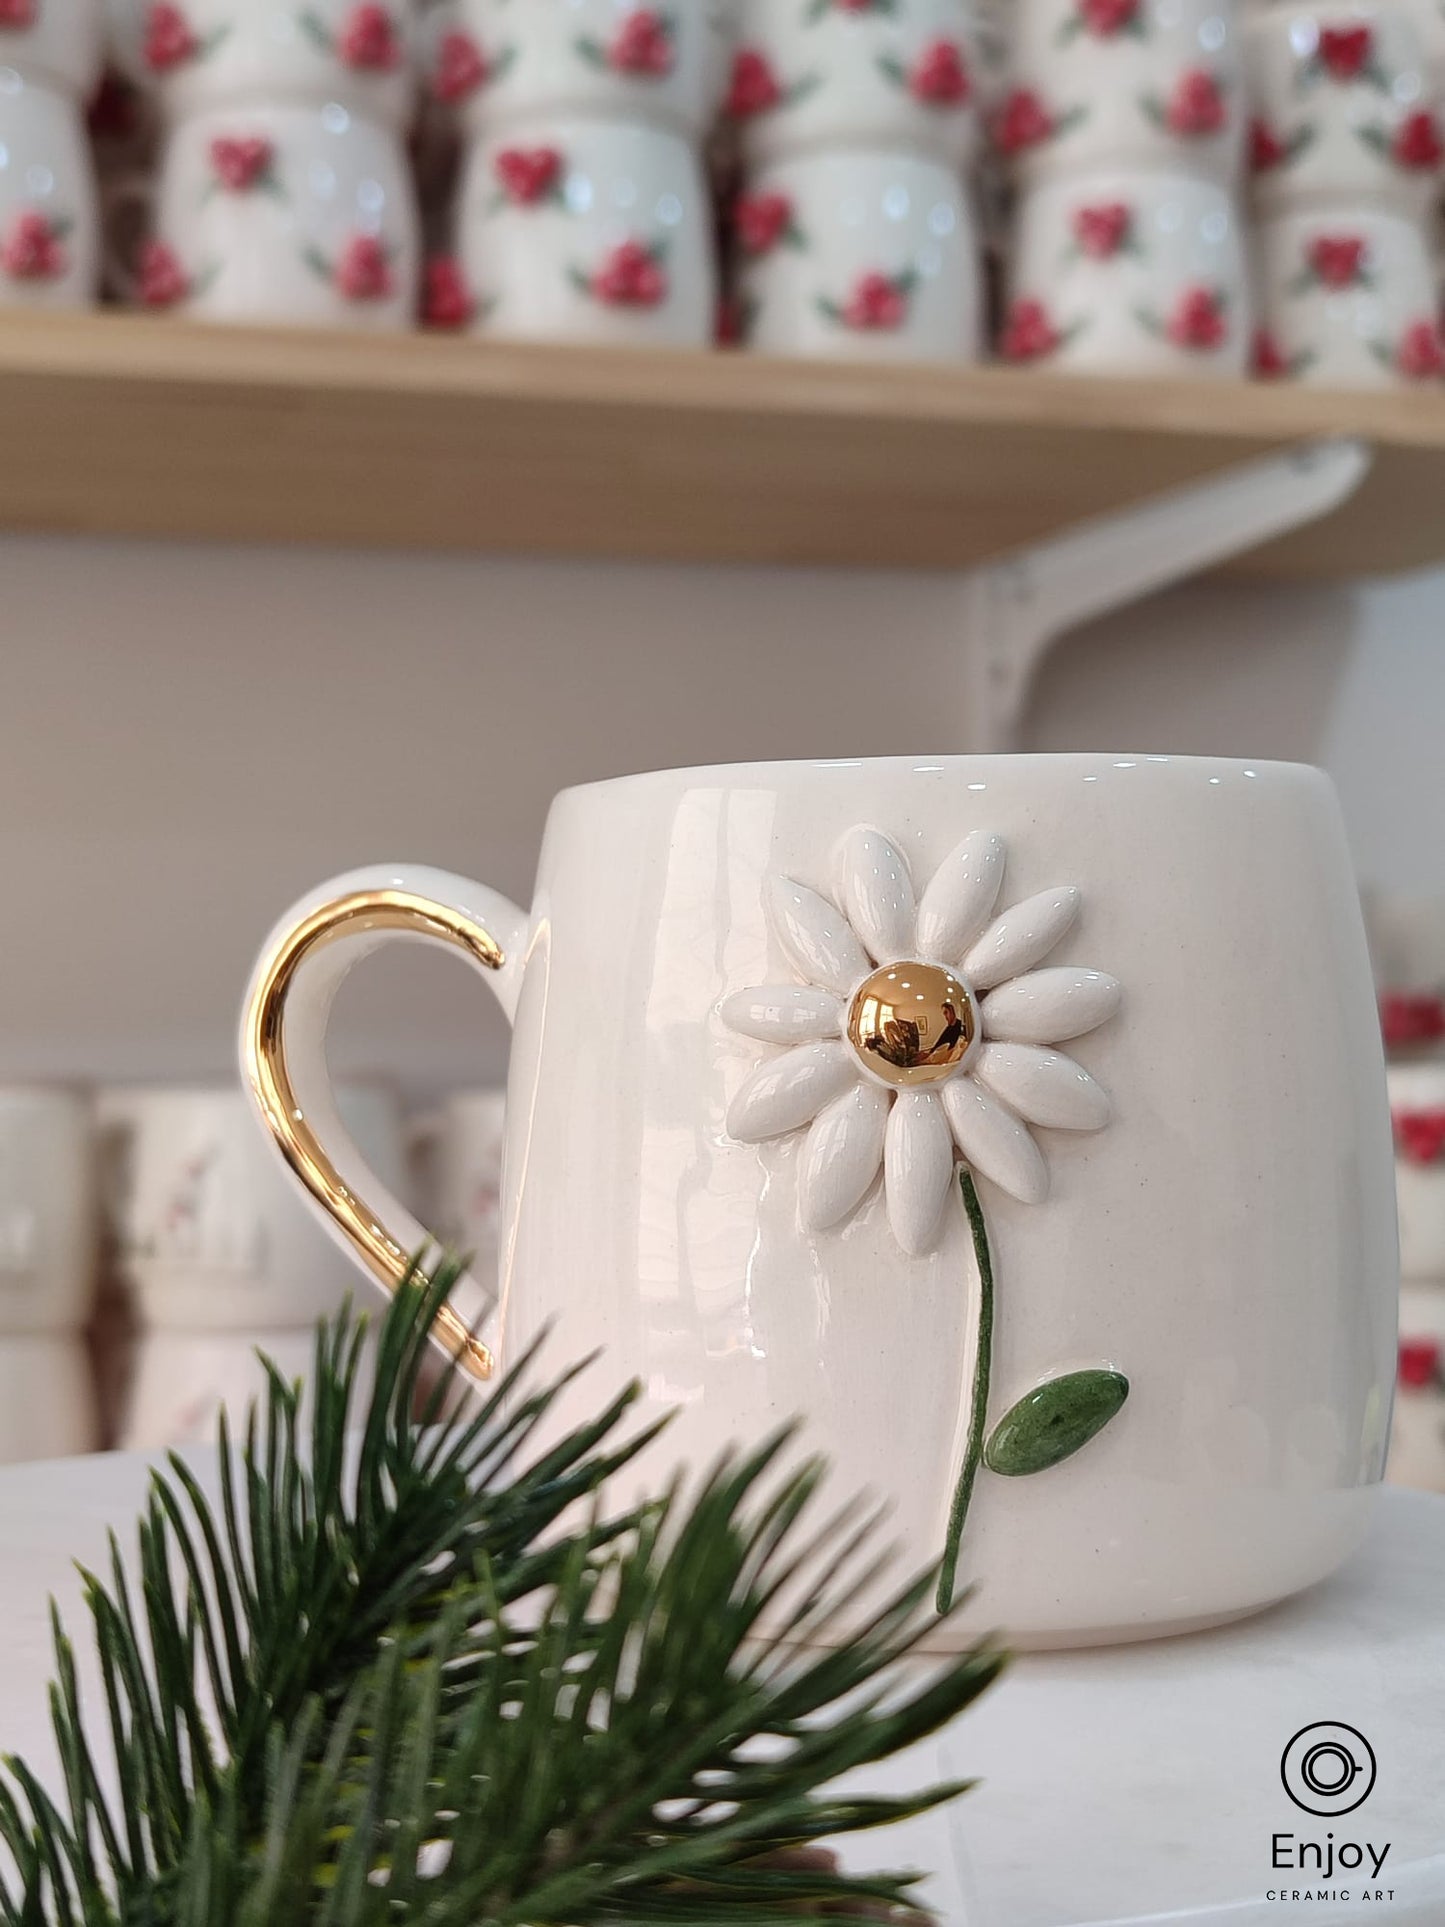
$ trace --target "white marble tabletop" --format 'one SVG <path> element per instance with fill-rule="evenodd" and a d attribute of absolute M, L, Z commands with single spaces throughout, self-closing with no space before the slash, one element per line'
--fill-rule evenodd
<path fill-rule="evenodd" d="M 985 1783 L 950 1812 L 858 1844 L 850 1859 L 931 1869 L 928 1897 L 948 1927 L 1263 1927 L 1285 1921 L 1332 1927 L 1372 1920 L 1388 1927 L 1445 1927 L 1445 1499 L 1386 1491 L 1369 1546 L 1347 1571 L 1306 1597 L 1219 1632 L 1139 1645 L 1019 1659 L 1003 1683 L 952 1730 L 868 1780 L 876 1790 L 975 1774 Z M 0 1746 L 54 1773 L 44 1696 L 51 1663 L 47 1600 L 53 1593 L 74 1630 L 83 1626 L 73 1561 L 100 1564 L 110 1526 L 127 1546 L 146 1486 L 145 1460 L 113 1457 L 0 1471 Z M 1314 1818 L 1292 1805 L 1281 1783 L 1281 1754 L 1299 1729 L 1324 1721 L 1347 1722 L 1371 1742 L 1378 1776 L 1366 1802 L 1346 1817 Z M 1301 1841 L 1327 1843 L 1389 1847 L 1378 1880 L 1338 1869 L 1331 1879 L 1271 1865 L 1276 1852 L 1297 1858 Z M 1321 1890 L 1344 1898 L 1293 1901 L 1268 1895 Z M 1393 1898 L 1363 1900 L 1362 1885 Z M 214 1462 L 192 1454 L 203 1476 Z"/>

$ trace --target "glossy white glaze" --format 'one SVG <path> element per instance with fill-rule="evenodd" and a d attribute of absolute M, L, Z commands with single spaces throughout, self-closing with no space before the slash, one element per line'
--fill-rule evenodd
<path fill-rule="evenodd" d="M 1116 1422 L 1076 1458 L 1035 1479 L 981 1479 L 964 1548 L 964 1576 L 988 1576 L 987 1616 L 1032 1643 L 1130 1637 L 1247 1612 L 1321 1578 L 1358 1543 L 1383 1461 L 1394 1367 L 1396 1258 L 1392 1170 L 1380 1046 L 1366 949 L 1337 804 L 1318 773 L 1285 765 L 1092 755 L 763 765 L 663 773 L 565 792 L 553 805 L 530 916 L 472 883 L 402 866 L 341 879 L 340 889 L 384 881 L 467 905 L 492 927 L 509 960 L 491 986 L 516 1013 L 504 1181 L 501 1315 L 493 1327 L 505 1362 L 556 1317 L 555 1362 L 604 1346 L 605 1362 L 567 1395 L 557 1420 L 580 1419 L 618 1379 L 640 1376 L 646 1412 L 681 1408 L 658 1458 L 705 1463 L 729 1440 L 753 1442 L 799 1411 L 846 1491 L 869 1486 L 883 1497 L 905 1564 L 937 1556 L 967 1416 L 975 1261 L 960 1200 L 947 1198 L 931 1253 L 906 1258 L 880 1186 L 835 1230 L 798 1230 L 804 1136 L 741 1144 L 728 1109 L 758 1067 L 758 1041 L 723 1022 L 726 1002 L 751 986 L 789 982 L 792 962 L 768 908 L 769 879 L 784 875 L 824 900 L 838 885 L 839 842 L 860 821 L 885 825 L 914 882 L 932 877 L 971 830 L 1000 837 L 1008 850 L 1000 902 L 1029 904 L 1071 878 L 1082 900 L 1048 967 L 1108 966 L 1126 985 L 1121 1012 L 1078 1045 L 1083 1066 L 1113 1100 L 1108 1129 L 1047 1135 L 1048 1200 L 1023 1204 L 984 1174 L 1006 1118 L 1022 1144 L 1033 1136 L 998 1100 L 980 1128 L 979 1186 L 998 1270 L 995 1413 L 1058 1369 L 1112 1364 L 1129 1375 L 1133 1396 Z M 291 1005 L 299 1100 L 333 1146 L 321 1051 L 329 995 L 371 940 L 324 951 Z M 868 1143 L 832 1168 L 852 1185 L 877 1142 L 876 1106 Z M 344 1176 L 360 1169 L 354 1149 L 337 1147 Z M 971 1078 L 943 1086 L 987 1102 Z"/>
<path fill-rule="evenodd" d="M 0 1332 L 7 1341 L 16 1335 L 79 1333 L 90 1317 L 94 1295 L 98 1228 L 90 1107 L 83 1097 L 60 1090 L 0 1087 Z"/>
<path fill-rule="evenodd" d="M 83 103 L 97 83 L 101 70 L 103 27 L 101 0 L 11 0 L 10 6 L 0 10 L 0 69 L 8 69 L 44 86 L 58 88 Z"/>
<path fill-rule="evenodd" d="M 70 94 L 28 79 L 19 69 L 6 65 L 0 44 L 0 306 L 76 308 L 91 305 L 96 295 L 99 265 L 98 213 L 90 151 L 80 107 Z"/>
<path fill-rule="evenodd" d="M 973 362 L 981 357 L 983 300 L 979 236 L 968 189 L 955 167 L 908 152 L 825 151 L 758 166 L 732 216 L 738 242 L 740 319 L 744 340 L 759 352 L 847 358 Z"/>

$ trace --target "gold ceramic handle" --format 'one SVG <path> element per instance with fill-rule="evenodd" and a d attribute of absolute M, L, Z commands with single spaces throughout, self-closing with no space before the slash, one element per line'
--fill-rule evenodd
<path fill-rule="evenodd" d="M 373 889 L 343 895 L 315 910 L 284 935 L 260 962 L 246 1009 L 242 1037 L 244 1068 L 263 1119 L 289 1167 L 344 1234 L 363 1263 L 388 1293 L 394 1295 L 411 1272 L 413 1259 L 361 1197 L 344 1181 L 298 1101 L 287 1050 L 287 1004 L 298 974 L 306 962 L 337 942 L 374 935 L 414 935 L 458 949 L 487 970 L 500 971 L 506 960 L 500 944 L 479 922 L 431 898 L 398 889 Z M 493 1355 L 452 1309 L 442 1307 L 435 1335 L 461 1368 L 476 1380 L 490 1379 L 496 1370 Z"/>

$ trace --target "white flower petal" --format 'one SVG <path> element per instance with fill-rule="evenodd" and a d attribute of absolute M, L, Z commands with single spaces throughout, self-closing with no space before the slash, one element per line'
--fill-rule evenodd
<path fill-rule="evenodd" d="M 885 1154 L 885 1176 L 889 1222 L 901 1247 L 910 1256 L 924 1255 L 934 1246 L 955 1163 L 954 1148 L 948 1124 L 937 1098 L 930 1092 L 901 1092 L 894 1102 L 888 1121 Z"/>
<path fill-rule="evenodd" d="M 942 1101 L 960 1152 L 973 1170 L 1025 1204 L 1043 1202 L 1049 1191 L 1048 1169 L 1030 1133 L 1017 1116 L 990 1095 L 969 1074 L 954 1078 L 942 1087 Z"/>
<path fill-rule="evenodd" d="M 1083 967 L 1054 967 L 1019 976 L 995 989 L 983 1003 L 984 1032 L 987 1037 L 1022 1043 L 1045 1044 L 1076 1038 L 1103 1023 L 1118 1010 L 1122 988 L 1115 978 Z"/>
<path fill-rule="evenodd" d="M 838 1037 L 842 1015 L 840 1001 L 829 992 L 810 986 L 787 985 L 762 985 L 741 991 L 725 999 L 719 1011 L 723 1020 L 734 1032 L 766 1042 L 785 1044 Z"/>
<path fill-rule="evenodd" d="M 943 861 L 925 891 L 919 909 L 917 925 L 917 949 L 924 960 L 957 964 L 994 911 L 1003 880 L 1006 857 L 1004 842 L 994 834 L 977 829 L 967 835 Z"/>
<path fill-rule="evenodd" d="M 843 1093 L 860 1076 L 857 1060 L 850 1047 L 841 1042 L 804 1045 L 766 1062 L 748 1078 L 730 1103 L 726 1124 L 728 1134 L 741 1142 L 754 1143 L 786 1133 L 810 1122 L 824 1106 Z"/>
<path fill-rule="evenodd" d="M 1012 906 L 993 922 L 967 954 L 962 968 L 976 990 L 985 991 L 1032 967 L 1056 945 L 1077 917 L 1081 902 L 1080 890 L 1072 886 L 1057 886 Z"/>
<path fill-rule="evenodd" d="M 805 1232 L 817 1232 L 836 1226 L 855 1209 L 873 1182 L 882 1164 L 890 1101 L 888 1091 L 866 1080 L 825 1106 L 810 1128 L 802 1153 L 798 1180 L 800 1221 Z"/>
<path fill-rule="evenodd" d="M 1028 1123 L 1050 1128 L 1084 1131 L 1100 1130 L 1109 1120 L 1112 1111 L 1108 1094 L 1076 1061 L 1060 1052 L 1028 1043 L 986 1043 L 979 1052 L 972 1069 L 979 1082 Z"/>
<path fill-rule="evenodd" d="M 914 947 L 916 903 L 907 861 L 893 843 L 879 831 L 865 826 L 849 832 L 842 846 L 843 898 L 853 928 L 875 962 L 883 963 L 908 956 Z"/>
<path fill-rule="evenodd" d="M 817 893 L 789 878 L 771 877 L 766 890 L 767 908 L 780 941 L 798 972 L 812 984 L 845 996 L 870 972 L 870 964 L 861 944 L 841 913 Z"/>

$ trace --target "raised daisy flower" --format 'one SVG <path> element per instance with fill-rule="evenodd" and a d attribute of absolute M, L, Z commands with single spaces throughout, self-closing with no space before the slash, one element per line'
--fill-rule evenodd
<path fill-rule="evenodd" d="M 728 1109 L 727 1130 L 737 1140 L 754 1143 L 805 1130 L 798 1177 L 800 1224 L 813 1234 L 840 1224 L 857 1208 L 883 1169 L 889 1223 L 905 1253 L 922 1256 L 935 1246 L 958 1157 L 975 1173 L 1025 1203 L 1047 1196 L 1049 1170 L 1030 1127 L 1092 1132 L 1109 1121 L 1108 1095 L 1082 1066 L 1056 1047 L 1103 1024 L 1118 1008 L 1121 986 L 1110 976 L 1079 966 L 1038 967 L 1076 921 L 1082 897 L 1071 884 L 1047 889 L 996 914 L 1006 865 L 1003 840 L 981 829 L 964 837 L 917 897 L 906 857 L 881 831 L 860 825 L 842 841 L 839 905 L 785 876 L 769 879 L 766 904 L 776 935 L 802 982 L 766 984 L 728 996 L 720 1013 L 731 1030 L 782 1047 L 747 1078 Z"/>

